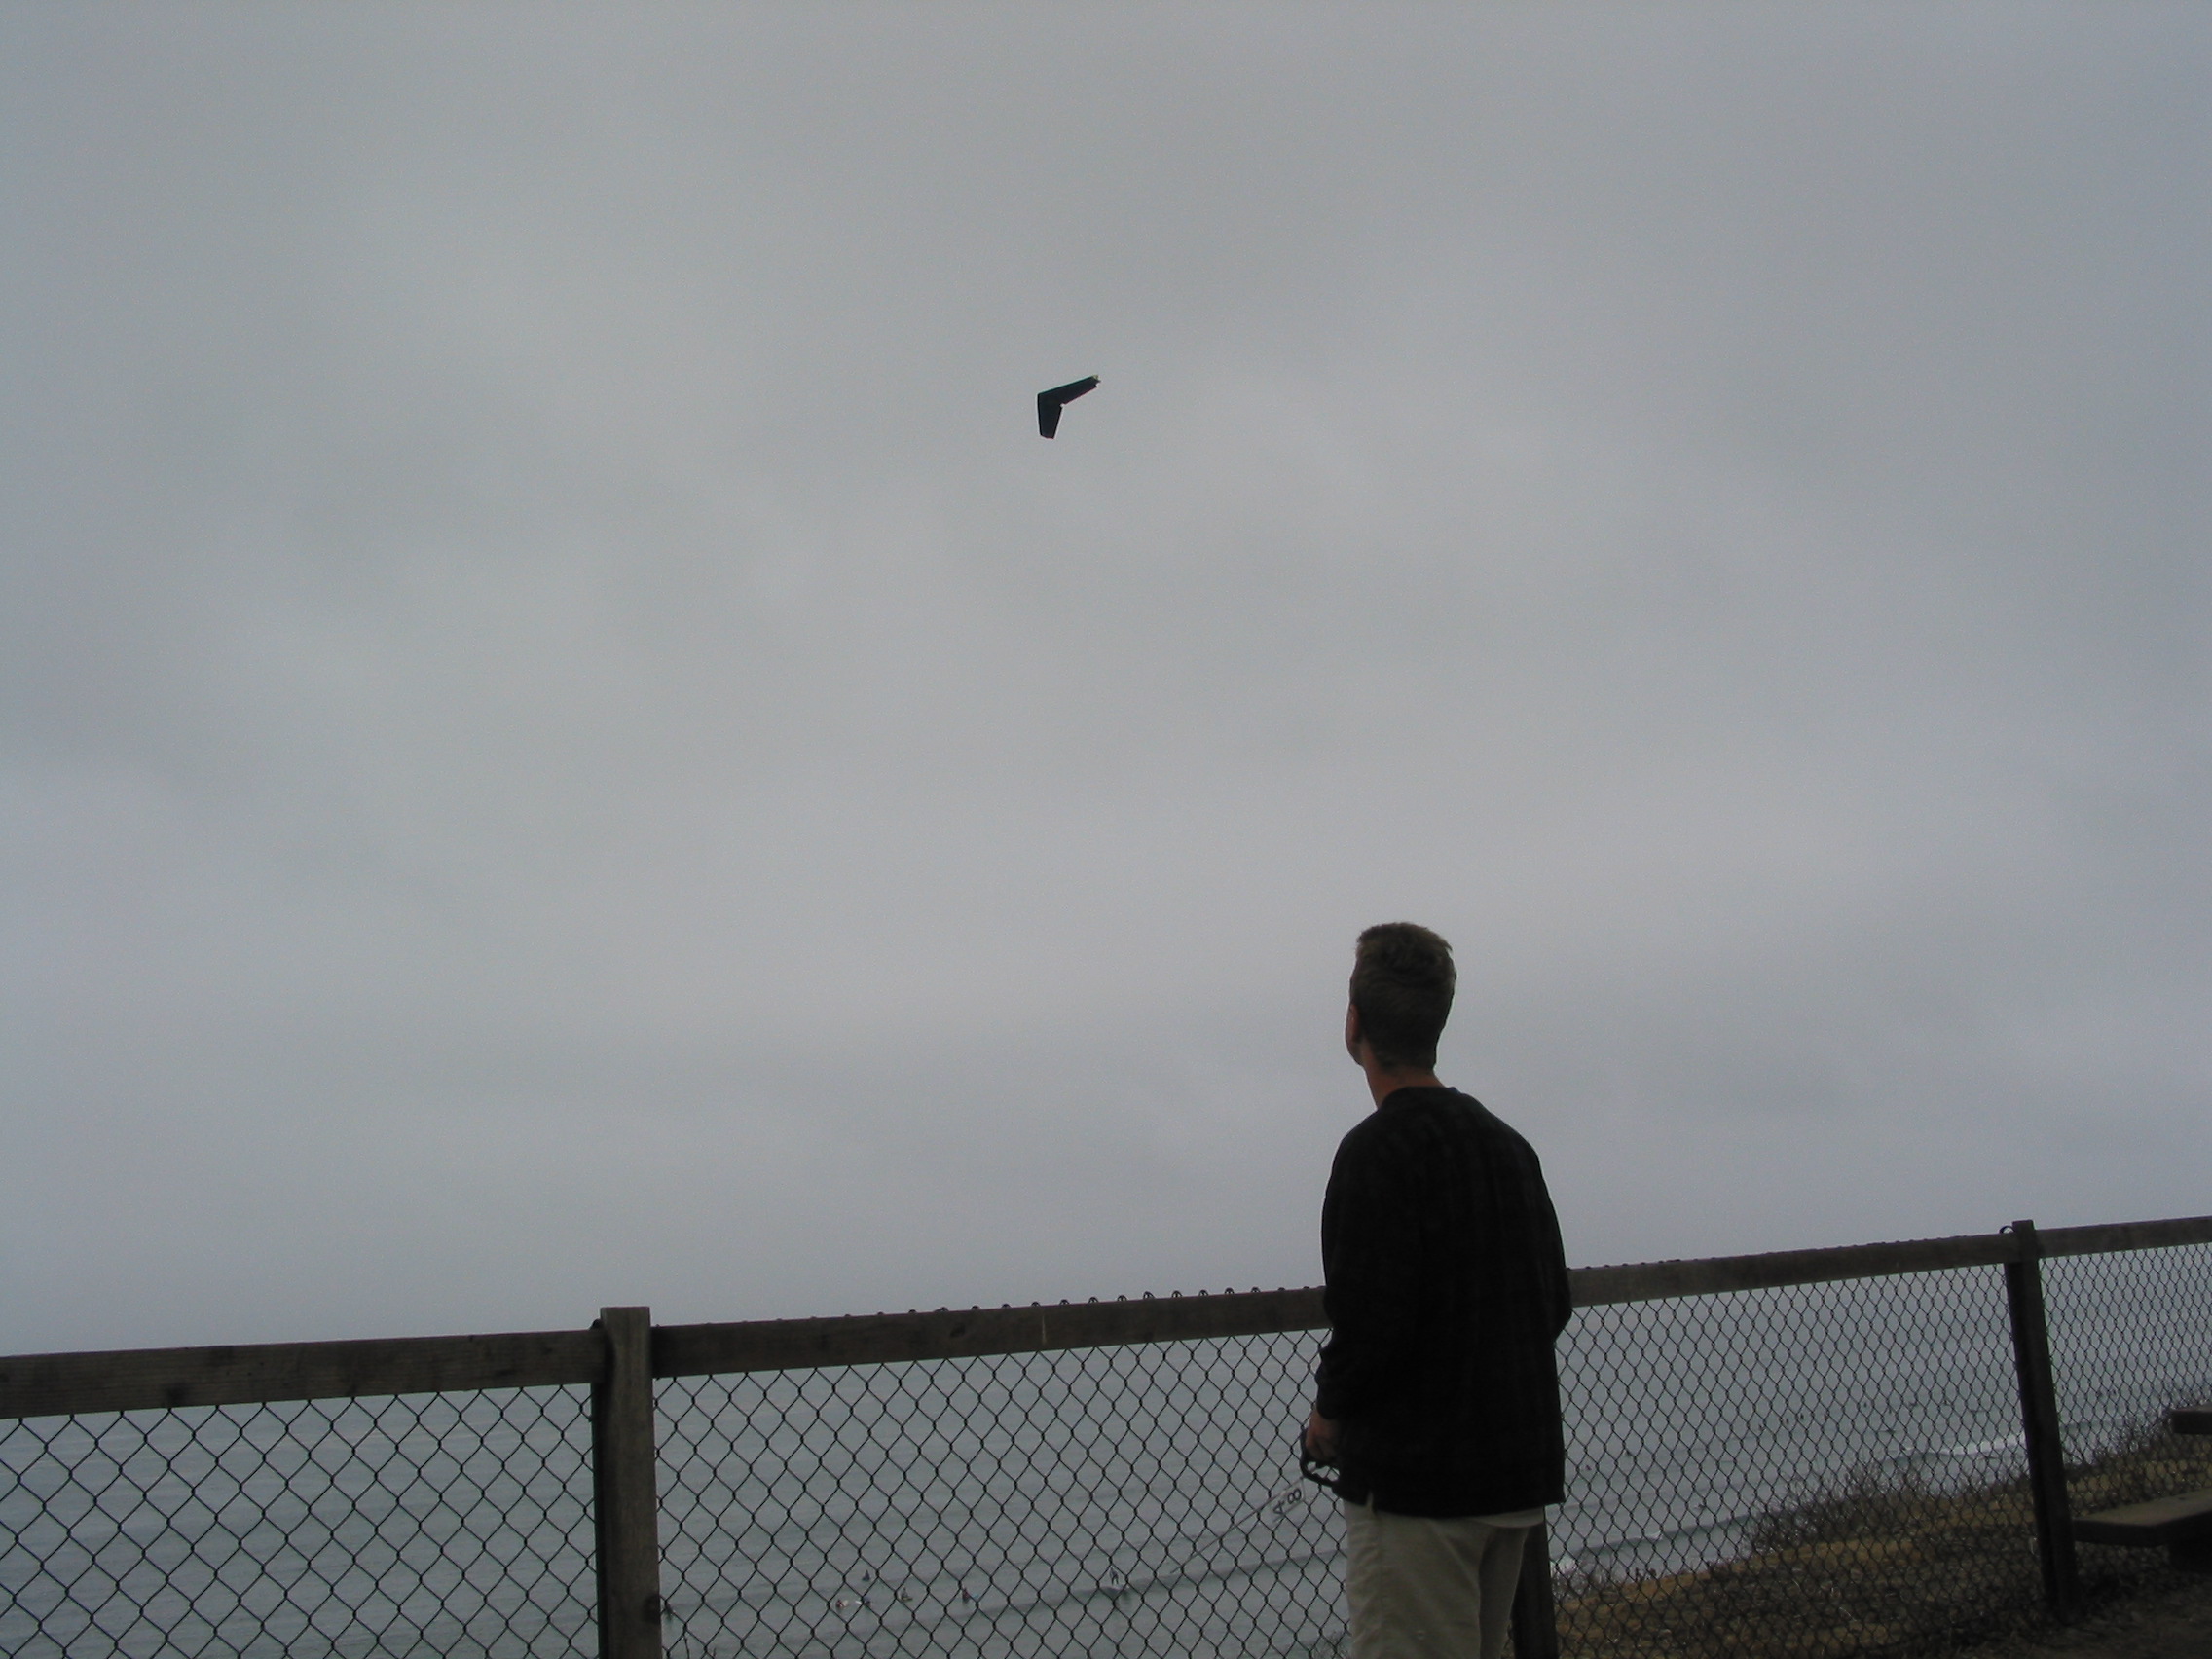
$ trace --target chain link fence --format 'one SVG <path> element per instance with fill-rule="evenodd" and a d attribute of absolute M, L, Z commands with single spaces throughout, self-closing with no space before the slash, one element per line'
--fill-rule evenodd
<path fill-rule="evenodd" d="M 15 1362 L 0 1360 L 0 1653 L 31 1659 L 365 1654 L 509 1657 L 664 1651 L 673 1659 L 1341 1654 L 1341 1521 L 1331 1494 L 1300 1479 L 1295 1449 L 1319 1339 L 1314 1292 L 949 1314 L 654 1330 L 629 1372 L 651 1389 L 651 1437 L 637 1433 L 648 1526 L 658 1497 L 659 1599 L 627 1638 L 598 1628 L 592 1385 L 608 1350 L 585 1334 L 431 1341 L 405 1365 L 530 1366 L 565 1384 L 404 1392 L 208 1407 L 6 1416 Z M 2043 1602 L 2006 1282 L 2010 1244 L 1987 1237 L 1814 1254 L 1869 1258 L 1848 1269 L 1769 1257 L 1586 1271 L 1561 1353 L 1570 1469 L 1549 1542 L 1559 1645 L 1574 1659 L 1936 1653 L 2039 1617 Z M 2041 1270 L 2075 1512 L 2212 1486 L 2212 1442 L 2163 1433 L 2168 1408 L 2212 1400 L 2212 1243 L 2155 1248 L 2081 1240 Z M 2082 1580 L 2092 1600 L 2158 1583 L 2172 1570 L 2157 1550 L 2083 1548 Z M 58 1356 L 96 1379 L 101 1356 Z M 1920 1272 L 1870 1260 L 1911 1251 Z"/>
<path fill-rule="evenodd" d="M 1300 1478 L 1292 1445 L 1309 1397 L 1314 1338 L 1305 1333 L 670 1381 L 659 1389 L 662 1539 L 671 1659 L 730 1655 L 1027 1654 L 1291 1655 L 1337 1651 L 1342 1631 L 1337 1573 L 1342 1532 L 1325 1492 Z"/>
<path fill-rule="evenodd" d="M 2049 1331 L 2073 1507 L 2076 1515 L 2212 1487 L 2212 1437 L 2174 1435 L 2167 1426 L 2168 1413 L 2177 1405 L 2212 1403 L 2212 1245 L 2051 1260 L 2045 1267 Z M 2087 1592 L 2108 1597 L 2142 1591 L 2175 1576 L 2161 1552 L 2084 1548 L 2080 1561 Z"/>
<path fill-rule="evenodd" d="M 672 1659 L 746 1654 L 1310 1654 L 1342 1651 L 1341 1528 L 1328 1495 L 1298 1481 L 1292 1439 L 1309 1401 L 1314 1335 L 1278 1334 L 1132 1347 L 671 1380 L 659 1388 L 664 1568 Z M 1936 1653 L 2037 1620 L 2043 1604 L 2004 1270 L 1987 1266 L 1581 1308 L 1560 1346 L 1571 1470 L 1550 1541 L 1561 1647 L 1573 1656 Z M 2053 1326 L 2067 1397 L 2101 1401 L 2102 1466 L 2075 1471 L 2083 1499 L 2098 1506 L 2212 1484 L 2204 1456 L 2164 1435 L 2160 1459 L 2136 1455 L 2166 1408 L 2212 1393 L 2212 1250 L 2079 1257 L 2054 1283 Z M 2156 1552 L 2091 1552 L 2090 1587 L 2109 1593 L 2163 1574 Z"/>
<path fill-rule="evenodd" d="M 1555 1528 L 1554 1567 L 1562 1648 L 1572 1654 L 1887 1653 L 1937 1647 L 2015 1622 L 2041 1604 L 2012 1349 L 2000 1269 L 1971 1268 L 1910 1276 L 1777 1288 L 1582 1309 L 1561 1347 L 1570 1456 L 1569 1497 Z"/>
<path fill-rule="evenodd" d="M 256 1404 L 0 1420 L 0 1651 L 16 1659 L 154 1659 L 158 1656 L 480 1655 L 485 1659 L 595 1653 L 588 1390 L 574 1387 Z"/>

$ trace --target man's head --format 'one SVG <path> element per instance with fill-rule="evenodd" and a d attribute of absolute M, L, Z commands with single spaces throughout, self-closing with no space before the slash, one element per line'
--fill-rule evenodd
<path fill-rule="evenodd" d="M 1450 944 L 1431 930 L 1399 921 L 1370 927 L 1360 935 L 1350 984 L 1350 1003 L 1356 1016 L 1356 1035 L 1367 1044 L 1378 1066 L 1393 1071 L 1434 1071 L 1438 1040 L 1451 1011 L 1456 984 Z"/>

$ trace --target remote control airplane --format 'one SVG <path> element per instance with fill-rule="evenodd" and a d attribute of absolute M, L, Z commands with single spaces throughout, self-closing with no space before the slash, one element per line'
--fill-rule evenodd
<path fill-rule="evenodd" d="M 1100 384 L 1097 375 L 1089 377 L 1039 393 L 1037 397 L 1038 416 L 1040 436 L 1049 439 L 1055 437 L 1063 406 L 1094 389 Z"/>

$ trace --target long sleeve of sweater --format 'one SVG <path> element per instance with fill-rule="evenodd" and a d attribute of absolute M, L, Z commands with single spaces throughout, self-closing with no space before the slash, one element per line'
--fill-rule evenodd
<path fill-rule="evenodd" d="M 1372 1415 L 1393 1388 L 1403 1388 L 1410 1375 L 1419 1313 L 1417 1277 L 1406 1270 L 1420 1258 L 1419 1217 L 1387 1155 L 1391 1149 L 1372 1136 L 1352 1135 L 1339 1148 L 1324 1201 L 1322 1228 L 1326 1309 L 1333 1328 L 1318 1364 L 1316 1408 L 1328 1419 Z"/>

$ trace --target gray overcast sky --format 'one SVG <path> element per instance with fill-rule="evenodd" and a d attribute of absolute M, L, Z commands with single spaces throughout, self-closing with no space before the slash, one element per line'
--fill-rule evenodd
<path fill-rule="evenodd" d="M 1335 1140 L 1366 1107 L 1337 1024 L 1357 928 L 1403 915 L 1456 941 L 1463 986 L 1442 1067 L 1537 1142 L 1576 1261 L 1636 1259 L 2212 1210 L 2212 696 L 2206 287 L 2212 273 L 2212 13 L 2200 6 L 504 8 L 10 6 L 0 28 L 0 1350 L 578 1325 L 610 1301 L 693 1320 L 1315 1281 L 1317 1204 Z M 1090 372 L 1105 383 L 1041 443 L 1033 393 Z"/>

